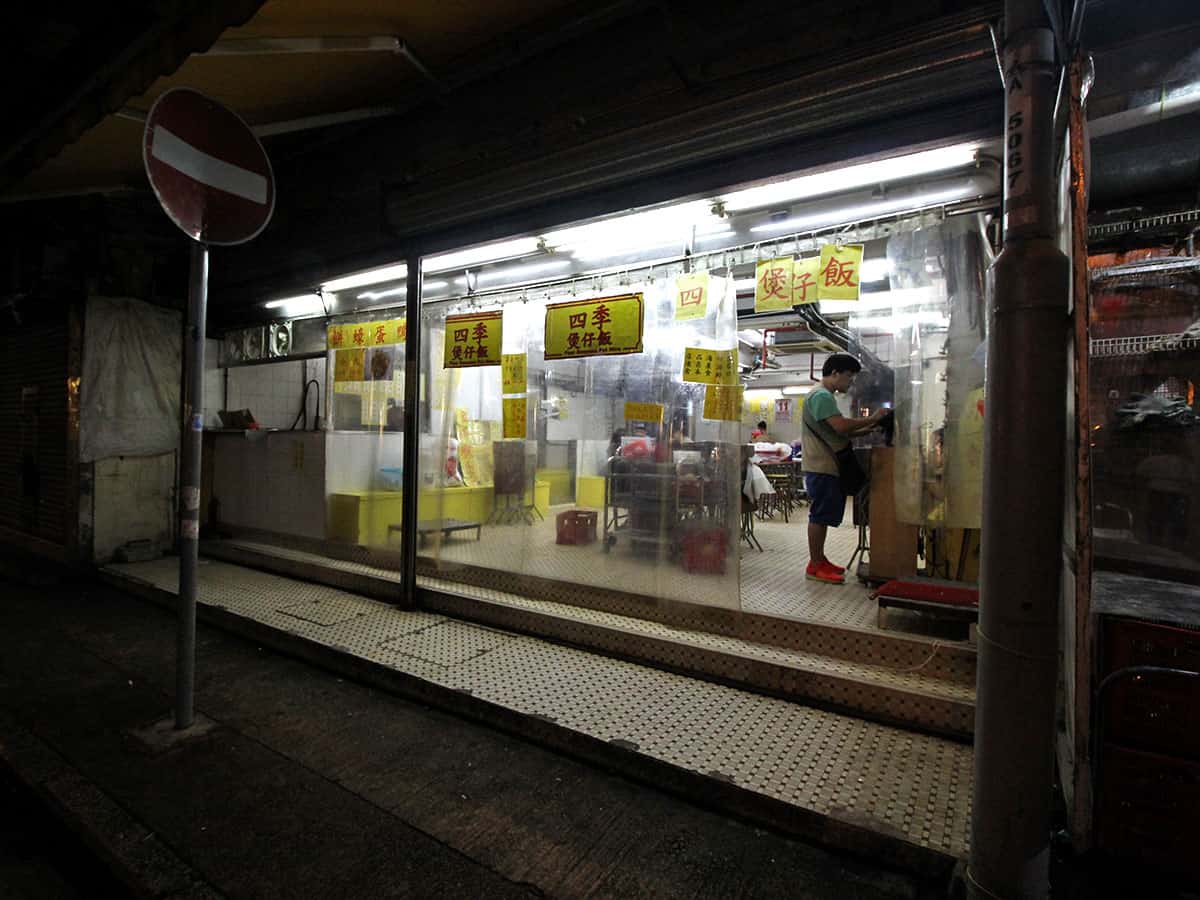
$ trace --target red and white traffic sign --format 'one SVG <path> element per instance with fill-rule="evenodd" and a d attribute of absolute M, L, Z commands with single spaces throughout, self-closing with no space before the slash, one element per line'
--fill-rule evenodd
<path fill-rule="evenodd" d="M 148 114 L 143 141 L 143 158 L 149 180 L 166 214 L 190 237 L 205 244 L 228 245 L 244 243 L 259 234 L 268 223 L 274 210 L 275 190 L 272 169 L 262 145 L 250 129 L 234 112 L 191 88 L 174 88 L 159 96 Z"/>

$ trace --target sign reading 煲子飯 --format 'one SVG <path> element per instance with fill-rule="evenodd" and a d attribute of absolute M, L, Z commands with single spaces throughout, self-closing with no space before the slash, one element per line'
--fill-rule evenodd
<path fill-rule="evenodd" d="M 661 422 L 665 407 L 661 404 L 642 402 L 631 402 L 627 401 L 624 405 L 624 417 L 626 421 L 645 422 Z"/>
<path fill-rule="evenodd" d="M 445 321 L 444 368 L 451 368 L 501 365 L 502 311 L 494 311 L 448 316 Z"/>
<path fill-rule="evenodd" d="M 555 304 L 547 307 L 545 323 L 545 360 L 568 359 L 596 356 L 641 353 L 643 348 L 643 294 L 632 294 Z"/>
<path fill-rule="evenodd" d="M 503 425 L 503 439 L 522 439 L 526 438 L 527 416 L 527 398 L 523 397 L 512 398 L 504 397 L 502 403 Z"/>
<path fill-rule="evenodd" d="M 710 278 L 707 272 L 679 275 L 675 283 L 675 319 L 680 321 L 705 318 L 707 309 Z"/>
<path fill-rule="evenodd" d="M 737 383 L 737 349 L 720 350 L 689 347 L 685 349 L 682 376 L 684 382 L 711 384 L 732 385 Z"/>
<path fill-rule="evenodd" d="M 402 344 L 406 341 L 407 333 L 406 318 L 390 320 L 330 325 L 327 330 L 327 346 L 331 351 L 345 348 L 381 346 L 391 344 Z"/>
<path fill-rule="evenodd" d="M 740 385 L 710 385 L 706 388 L 703 412 L 703 418 L 712 420 L 735 421 L 740 421 L 742 417 L 742 408 L 744 387 Z"/>
<path fill-rule="evenodd" d="M 818 281 L 821 265 L 821 257 L 815 256 L 806 258 L 799 258 L 794 261 L 792 287 L 792 302 L 794 306 L 818 302 Z"/>
<path fill-rule="evenodd" d="M 525 394 L 527 389 L 527 355 L 523 352 L 513 354 L 502 354 L 502 394 Z"/>
<path fill-rule="evenodd" d="M 768 260 L 760 260 L 756 265 L 755 296 L 755 312 L 767 312 L 792 309 L 792 295 L 793 261 L 791 257 L 781 257 Z"/>
<path fill-rule="evenodd" d="M 860 272 L 863 255 L 863 244 L 838 246 L 831 243 L 822 247 L 817 281 L 819 300 L 858 300 L 860 291 Z"/>

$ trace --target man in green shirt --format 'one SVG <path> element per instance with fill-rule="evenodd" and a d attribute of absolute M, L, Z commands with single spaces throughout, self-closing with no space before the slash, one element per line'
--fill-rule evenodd
<path fill-rule="evenodd" d="M 806 578 L 833 584 L 845 584 L 844 568 L 834 564 L 825 557 L 824 547 L 828 528 L 840 526 L 844 515 L 846 496 L 841 487 L 835 453 L 850 446 L 851 438 L 875 428 L 888 412 L 882 408 L 866 418 L 843 417 L 833 393 L 847 393 L 863 366 L 850 354 L 836 353 L 829 356 L 823 365 L 821 386 L 808 394 L 802 407 L 802 469 L 810 502 L 808 537 L 810 559 L 806 569 Z"/>

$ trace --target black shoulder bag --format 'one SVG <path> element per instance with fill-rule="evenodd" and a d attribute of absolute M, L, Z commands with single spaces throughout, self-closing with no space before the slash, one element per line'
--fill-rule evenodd
<path fill-rule="evenodd" d="M 855 497 L 866 485 L 869 478 L 858 461 L 851 444 L 839 451 L 834 451 L 828 442 L 822 437 L 808 412 L 808 406 L 806 402 L 802 414 L 808 431 L 816 437 L 832 455 L 837 466 L 840 486 L 844 494 L 849 497 Z"/>

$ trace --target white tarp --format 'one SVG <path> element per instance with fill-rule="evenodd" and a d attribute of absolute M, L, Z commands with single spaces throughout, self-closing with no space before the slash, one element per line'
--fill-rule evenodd
<path fill-rule="evenodd" d="M 173 451 L 178 447 L 180 434 L 181 314 L 134 299 L 94 297 L 88 300 L 85 318 L 83 372 L 81 384 L 80 459 L 85 462 L 120 456 L 147 456 Z"/>

